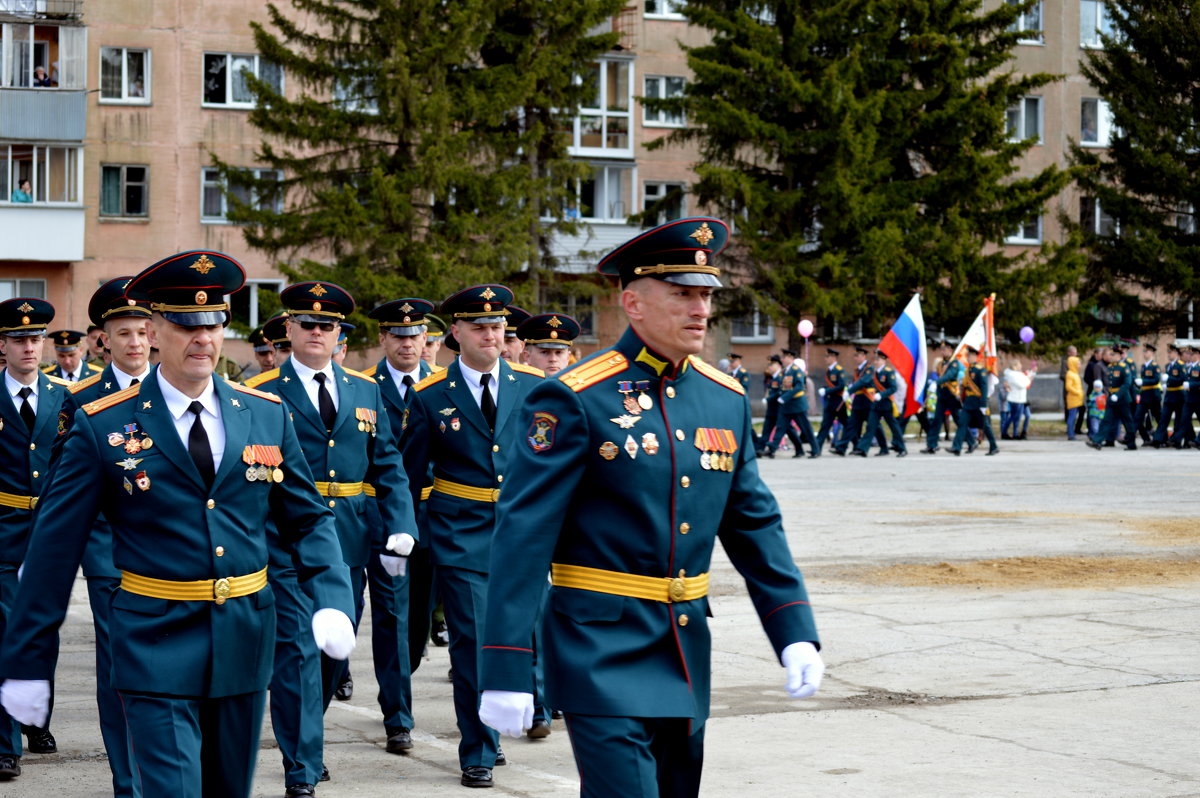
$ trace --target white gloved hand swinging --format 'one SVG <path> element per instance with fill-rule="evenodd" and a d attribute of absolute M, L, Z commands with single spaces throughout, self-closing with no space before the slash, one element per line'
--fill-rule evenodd
<path fill-rule="evenodd" d="M 380 562 L 386 573 L 393 577 L 401 577 L 406 574 L 407 564 L 407 558 L 415 546 L 415 538 L 407 533 L 398 533 L 389 536 L 385 545 L 387 551 L 395 552 L 395 555 L 380 553 Z"/>
<path fill-rule="evenodd" d="M 355 630 L 349 617 L 341 611 L 333 608 L 321 608 L 314 613 L 311 624 L 315 641 L 319 649 L 333 660 L 346 660 L 355 647 Z"/>
<path fill-rule="evenodd" d="M 786 691 L 793 698 L 807 698 L 813 696 L 819 689 L 825 670 L 825 666 L 816 648 L 811 642 L 804 641 L 790 644 L 782 651 L 781 659 L 787 671 Z"/>
<path fill-rule="evenodd" d="M 533 697 L 531 693 L 495 690 L 483 690 L 481 697 L 479 716 L 481 721 L 502 734 L 516 738 L 521 737 L 526 729 L 532 728 L 533 716 Z"/>
<path fill-rule="evenodd" d="M 49 711 L 50 697 L 50 682 L 43 680 L 23 680 L 9 679 L 0 684 L 0 703 L 12 718 L 27 726 L 42 727 L 46 722 Z"/>

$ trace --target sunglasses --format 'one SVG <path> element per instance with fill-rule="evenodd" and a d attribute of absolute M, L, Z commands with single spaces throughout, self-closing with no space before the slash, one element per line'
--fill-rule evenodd
<path fill-rule="evenodd" d="M 335 325 L 333 323 L 325 322 L 320 322 L 302 321 L 298 323 L 304 331 L 310 331 L 317 328 L 326 333 L 331 332 L 335 329 Z"/>

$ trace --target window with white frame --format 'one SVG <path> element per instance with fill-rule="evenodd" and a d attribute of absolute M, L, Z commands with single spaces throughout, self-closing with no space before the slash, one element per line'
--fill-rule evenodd
<path fill-rule="evenodd" d="M 588 295 L 577 295 L 552 287 L 544 288 L 541 305 L 547 313 L 562 312 L 571 316 L 580 324 L 580 333 L 577 340 L 596 340 L 596 300 L 594 296 Z"/>
<path fill-rule="evenodd" d="M 1090 48 L 1098 48 L 1103 46 L 1101 35 L 1112 36 L 1114 32 L 1112 26 L 1109 11 L 1103 0 L 1080 0 L 1080 46 Z"/>
<path fill-rule="evenodd" d="M 8 22 L 0 26 L 0 87 L 80 89 L 86 88 L 86 27 L 64 26 L 49 24 L 29 24 Z"/>
<path fill-rule="evenodd" d="M 354 111 L 373 114 L 378 114 L 378 106 L 374 78 L 370 75 L 352 75 L 350 68 L 344 68 L 339 77 L 335 80 L 333 88 L 333 97 L 335 106 L 347 111 Z"/>
<path fill-rule="evenodd" d="M 46 281 L 42 279 L 0 279 L 0 301 L 21 297 L 46 299 Z"/>
<path fill-rule="evenodd" d="M 1022 222 L 1006 239 L 1006 243 L 1021 245 L 1034 245 L 1042 243 L 1042 216 L 1038 214 Z"/>
<path fill-rule="evenodd" d="M 1033 138 L 1037 144 L 1042 142 L 1042 98 L 1035 96 L 1023 97 L 1016 103 L 1008 108 L 1006 115 L 1006 128 L 1009 141 L 1020 141 Z"/>
<path fill-rule="evenodd" d="M 1178 206 L 1175 216 L 1175 225 L 1178 230 L 1184 234 L 1193 235 L 1197 232 L 1195 209 L 1193 205 L 1189 203 L 1184 203 Z"/>
<path fill-rule="evenodd" d="M 1114 130 L 1111 109 L 1107 101 L 1096 98 L 1081 98 L 1080 128 L 1080 144 L 1087 146 L 1094 146 L 1105 147 L 1109 146 Z"/>
<path fill-rule="evenodd" d="M 635 206 L 635 169 L 629 164 L 598 164 L 593 166 L 592 175 L 575 181 L 569 188 L 574 205 L 568 200 L 567 218 L 595 222 L 624 222 Z"/>
<path fill-rule="evenodd" d="M 1080 225 L 1086 231 L 1095 235 L 1104 237 L 1119 236 L 1120 232 L 1119 221 L 1114 218 L 1112 214 L 1102 207 L 1099 198 L 1084 195 L 1080 200 Z"/>
<path fill-rule="evenodd" d="M 251 329 L 257 328 L 282 306 L 277 294 L 284 288 L 284 282 L 276 279 L 247 279 L 243 288 L 228 297 L 232 320 Z"/>
<path fill-rule="evenodd" d="M 242 202 L 256 209 L 282 212 L 282 196 L 277 192 L 272 192 L 270 196 L 260 196 L 258 192 L 243 186 L 227 186 L 216 168 L 204 168 L 202 175 L 201 221 L 211 223 L 223 223 L 228 221 L 227 216 L 229 208 L 227 192 Z M 278 170 L 264 169 L 247 169 L 256 180 L 278 181 L 283 178 Z"/>
<path fill-rule="evenodd" d="M 111 217 L 148 217 L 148 199 L 149 167 L 145 165 L 122 165 L 101 165 L 100 206 L 100 215 Z"/>
<path fill-rule="evenodd" d="M 1042 34 L 1043 17 L 1042 12 L 1042 1 L 1038 0 L 1033 6 L 1019 13 L 1010 30 L 1021 34 L 1020 41 L 1025 42 L 1041 43 L 1043 39 Z M 1010 5 L 1022 5 L 1025 0 L 1005 0 Z"/>
<path fill-rule="evenodd" d="M 633 64 L 629 59 L 603 59 L 592 63 L 588 71 L 579 78 L 587 88 L 586 97 L 572 123 L 570 152 L 574 155 L 634 157 L 630 132 L 633 89 Z"/>
<path fill-rule="evenodd" d="M 731 343 L 774 343 L 774 326 L 769 318 L 756 309 L 749 315 L 733 319 L 731 326 Z"/>
<path fill-rule="evenodd" d="M 0 203 L 25 204 L 77 204 L 81 203 L 82 165 L 82 148 L 77 146 L 49 146 L 13 143 L 0 145 Z"/>
<path fill-rule="evenodd" d="M 646 76 L 644 82 L 644 97 L 655 99 L 664 99 L 682 97 L 686 83 L 685 78 L 676 76 Z M 644 108 L 644 124 L 648 126 L 662 126 L 679 127 L 685 125 L 685 119 L 682 114 Z"/>
<path fill-rule="evenodd" d="M 665 206 L 652 216 L 648 215 L 642 224 L 646 226 L 655 226 L 686 216 L 686 186 L 682 183 L 656 182 L 645 181 L 643 185 L 643 199 L 642 212 L 648 212 L 653 205 L 664 199 L 668 200 Z"/>
<path fill-rule="evenodd" d="M 119 47 L 100 47 L 100 103 L 149 104 L 151 95 L 150 86 L 150 50 Z"/>
<path fill-rule="evenodd" d="M 683 19 L 682 8 L 687 0 L 645 0 L 644 13 L 645 17 L 658 18 Z"/>
<path fill-rule="evenodd" d="M 239 54 L 206 52 L 203 56 L 203 84 L 202 105 L 208 107 L 254 108 L 255 98 L 248 86 L 246 75 L 252 75 L 266 82 L 277 92 L 283 92 L 283 76 L 281 67 L 255 54 Z"/>

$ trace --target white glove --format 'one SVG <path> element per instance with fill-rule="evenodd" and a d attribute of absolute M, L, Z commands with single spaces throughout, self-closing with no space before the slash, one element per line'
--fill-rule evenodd
<path fill-rule="evenodd" d="M 1182 388 L 1186 390 L 1189 389 L 1189 382 L 1185 380 L 1182 384 Z"/>
<path fill-rule="evenodd" d="M 410 533 L 399 533 L 390 535 L 387 540 L 385 545 L 385 549 L 392 552 L 401 557 L 406 557 L 410 555 L 416 543 L 415 539 Z"/>
<path fill-rule="evenodd" d="M 1143 385 L 1143 380 L 1140 378 L 1136 378 L 1134 382 L 1139 387 Z"/>
<path fill-rule="evenodd" d="M 504 735 L 516 738 L 522 737 L 524 731 L 531 728 L 533 720 L 533 697 L 531 693 L 493 690 L 484 690 L 481 697 L 479 717 L 482 722 Z"/>
<path fill-rule="evenodd" d="M 1164 373 L 1160 375 L 1159 380 L 1160 384 L 1164 384 L 1167 383 L 1168 379 L 1168 375 Z"/>
<path fill-rule="evenodd" d="M 1114 393 L 1109 396 L 1109 401 L 1113 402 L 1114 403 L 1118 403 L 1119 401 L 1119 395 Z"/>
<path fill-rule="evenodd" d="M 312 628 L 315 641 L 321 651 L 331 658 L 337 660 L 346 660 L 355 647 L 355 630 L 349 617 L 341 611 L 333 608 L 323 608 L 316 611 L 312 618 Z"/>
<path fill-rule="evenodd" d="M 768 401 L 769 403 L 768 397 L 764 396 L 761 400 L 764 405 L 768 404 Z"/>
<path fill-rule="evenodd" d="M 871 397 L 871 401 L 874 402 L 878 402 L 881 398 L 879 394 L 873 394 Z"/>
<path fill-rule="evenodd" d="M 23 573 L 24 563 L 22 562 L 19 566 L 17 572 L 17 578 L 18 582 L 20 581 Z"/>
<path fill-rule="evenodd" d="M 44 680 L 23 680 L 9 679 L 0 684 L 0 703 L 12 718 L 27 726 L 42 727 L 46 722 L 49 711 L 51 690 L 49 682 Z"/>
<path fill-rule="evenodd" d="M 785 397 L 780 396 L 777 400 L 779 404 L 780 403 L 785 403 Z"/>
<path fill-rule="evenodd" d="M 787 672 L 786 690 L 792 698 L 807 698 L 815 695 L 819 689 L 826 667 L 812 642 L 803 641 L 790 644 L 783 650 L 781 658 Z"/>
<path fill-rule="evenodd" d="M 380 553 L 380 563 L 387 574 L 392 577 L 402 577 L 406 575 L 407 563 L 407 557 L 393 556 Z"/>
<path fill-rule="evenodd" d="M 822 387 L 818 391 L 818 395 L 823 398 L 826 394 L 826 389 Z"/>

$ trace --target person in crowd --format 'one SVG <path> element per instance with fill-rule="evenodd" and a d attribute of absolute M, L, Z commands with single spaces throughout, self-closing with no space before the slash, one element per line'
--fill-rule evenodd
<path fill-rule="evenodd" d="M 1067 440 L 1076 441 L 1076 421 L 1084 405 L 1084 394 L 1081 377 L 1079 372 L 1080 358 L 1076 355 L 1069 355 L 1063 372 L 1064 386 L 1064 402 L 1067 410 L 1066 425 Z"/>
<path fill-rule="evenodd" d="M 1036 371 L 1036 367 L 1032 367 L 1028 372 L 1023 370 L 1020 358 L 1012 358 L 1009 366 L 1003 374 L 1002 381 L 1007 390 L 1008 414 L 1002 418 L 1001 439 L 1023 439 L 1027 438 L 1028 420 L 1026 414 L 1028 407 L 1027 393 L 1032 383 L 1032 378 Z"/>

